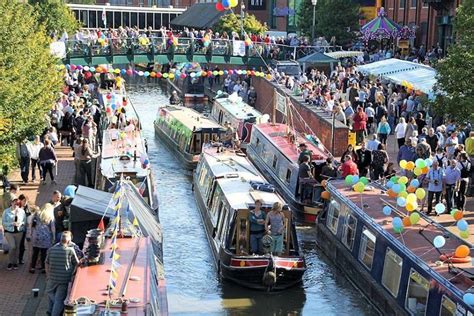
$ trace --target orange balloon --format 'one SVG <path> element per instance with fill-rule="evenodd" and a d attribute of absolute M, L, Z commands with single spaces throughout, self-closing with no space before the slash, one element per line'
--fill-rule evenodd
<path fill-rule="evenodd" d="M 398 196 L 398 194 L 392 190 L 390 188 L 387 192 L 388 196 L 392 198 L 394 198 Z"/>
<path fill-rule="evenodd" d="M 324 200 L 329 200 L 331 195 L 330 194 L 328 191 L 323 191 L 321 194 L 321 198 L 326 199 Z"/>
<path fill-rule="evenodd" d="M 422 174 L 427 174 L 429 170 L 429 167 L 426 167 L 422 168 Z"/>
<path fill-rule="evenodd" d="M 326 187 L 327 183 L 327 180 L 322 180 L 321 183 L 322 186 L 325 187 Z"/>
<path fill-rule="evenodd" d="M 407 227 L 411 225 L 411 222 L 409 217 L 404 217 L 402 221 L 405 228 L 406 227 Z"/>
<path fill-rule="evenodd" d="M 470 250 L 468 246 L 464 245 L 461 245 L 457 247 L 455 251 L 454 256 L 460 258 L 465 258 L 470 254 Z"/>
<path fill-rule="evenodd" d="M 455 212 L 453 216 L 456 221 L 457 221 L 463 218 L 463 212 L 462 212 L 458 210 L 458 211 Z"/>
<path fill-rule="evenodd" d="M 416 190 L 416 188 L 412 186 L 408 186 L 407 188 L 407 192 L 410 193 L 414 193 Z"/>
<path fill-rule="evenodd" d="M 412 170 L 416 167 L 415 166 L 414 162 L 410 161 L 408 161 L 406 167 L 407 170 Z"/>

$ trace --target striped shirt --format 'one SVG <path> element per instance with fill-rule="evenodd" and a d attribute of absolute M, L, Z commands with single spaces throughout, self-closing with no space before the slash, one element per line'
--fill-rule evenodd
<path fill-rule="evenodd" d="M 64 246 L 59 242 L 52 247 L 48 250 L 47 255 L 46 262 L 49 266 L 49 272 L 48 279 L 53 282 L 62 284 L 66 284 L 70 282 L 75 268 L 79 261 L 73 248 L 72 247 Z"/>

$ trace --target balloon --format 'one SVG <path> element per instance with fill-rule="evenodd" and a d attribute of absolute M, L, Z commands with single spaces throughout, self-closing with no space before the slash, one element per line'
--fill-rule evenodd
<path fill-rule="evenodd" d="M 403 169 L 405 169 L 407 165 L 407 161 L 405 160 L 401 160 L 399 164 L 399 166 Z"/>
<path fill-rule="evenodd" d="M 388 181 L 386 185 L 388 188 L 392 188 L 394 184 L 392 181 Z"/>
<path fill-rule="evenodd" d="M 238 4 L 238 0 L 230 0 L 229 3 L 230 3 L 230 7 L 232 8 L 237 6 Z"/>
<path fill-rule="evenodd" d="M 398 196 L 398 197 L 402 197 L 406 199 L 406 198 L 408 195 L 409 194 L 405 191 L 403 191 L 399 193 Z"/>
<path fill-rule="evenodd" d="M 410 202 L 408 203 L 407 201 L 406 207 L 407 211 L 412 212 L 417 209 L 418 206 L 416 202 Z"/>
<path fill-rule="evenodd" d="M 162 74 L 163 78 L 166 78 L 164 79 L 168 78 L 169 74 L 168 76 L 168 73 L 164 73 Z"/>
<path fill-rule="evenodd" d="M 431 167 L 433 162 L 432 159 L 428 158 L 426 160 L 425 158 L 425 163 L 427 167 Z"/>
<path fill-rule="evenodd" d="M 418 176 L 422 174 L 423 172 L 421 168 L 414 168 L 414 171 L 413 171 L 416 176 Z"/>
<path fill-rule="evenodd" d="M 330 193 L 327 191 L 323 191 L 321 194 L 321 198 L 326 199 L 324 200 L 329 200 L 330 198 Z"/>
<path fill-rule="evenodd" d="M 422 174 L 427 174 L 429 172 L 429 168 L 428 167 L 424 167 L 423 169 L 422 167 Z"/>
<path fill-rule="evenodd" d="M 409 170 L 413 170 L 415 168 L 415 164 L 411 161 L 409 161 L 408 163 L 407 161 L 406 169 Z"/>
<path fill-rule="evenodd" d="M 415 166 L 421 169 L 426 166 L 426 165 L 423 159 L 419 158 L 415 161 Z"/>
<path fill-rule="evenodd" d="M 180 76 L 180 78 L 184 79 L 185 77 L 186 79 L 186 74 L 184 73 L 183 72 Z"/>
<path fill-rule="evenodd" d="M 455 210 L 453 214 L 453 218 L 457 221 L 462 219 L 463 217 L 463 212 L 458 210 Z"/>
<path fill-rule="evenodd" d="M 392 221 L 393 228 L 394 227 L 402 227 L 403 225 L 402 219 L 399 217 L 394 217 Z"/>
<path fill-rule="evenodd" d="M 393 227 L 394 232 L 397 233 L 402 233 L 404 229 L 402 225 L 401 227 Z"/>
<path fill-rule="evenodd" d="M 230 0 L 222 0 L 222 4 L 224 7 L 225 8 L 229 8 L 230 6 Z"/>
<path fill-rule="evenodd" d="M 417 224 L 420 219 L 420 214 L 417 212 L 413 212 L 410 216 L 410 221 L 412 225 L 413 225 Z"/>
<path fill-rule="evenodd" d="M 470 234 L 469 235 L 469 231 L 461 231 L 460 233 L 460 237 L 464 239 L 467 239 L 468 238 Z"/>
<path fill-rule="evenodd" d="M 169 79 L 174 79 L 175 75 L 173 73 L 169 73 L 168 76 Z"/>
<path fill-rule="evenodd" d="M 444 246 L 446 242 L 445 238 L 442 236 L 436 236 L 433 241 L 433 245 L 437 248 L 440 248 Z"/>
<path fill-rule="evenodd" d="M 463 219 L 462 219 L 457 222 L 457 226 L 460 231 L 464 231 L 468 230 L 469 226 L 467 221 Z"/>
<path fill-rule="evenodd" d="M 402 178 L 401 176 L 398 182 L 400 184 L 405 184 L 405 186 L 408 182 L 408 178 L 406 176 L 402 176 Z"/>
<path fill-rule="evenodd" d="M 446 209 L 445 205 L 441 203 L 438 203 L 435 207 L 435 212 L 439 215 L 444 213 Z"/>
<path fill-rule="evenodd" d="M 217 2 L 216 5 L 216 7 L 215 5 L 217 11 L 224 11 L 225 9 L 222 3 L 221 2 Z"/>
<path fill-rule="evenodd" d="M 387 216 L 389 216 L 390 215 L 392 210 L 391 207 L 388 206 L 384 206 L 383 209 L 383 214 Z"/>
<path fill-rule="evenodd" d="M 410 185 L 407 187 L 407 192 L 410 193 L 414 193 L 416 190 L 416 188 Z"/>
<path fill-rule="evenodd" d="M 474 306 L 474 294 L 470 293 L 466 293 L 465 295 L 464 293 L 463 300 L 464 302 L 469 305 Z"/>
<path fill-rule="evenodd" d="M 219 72 L 218 70 L 218 75 L 221 76 L 225 75 L 224 74 L 224 71 L 220 70 Z"/>
<path fill-rule="evenodd" d="M 143 76 L 144 74 L 144 72 L 143 71 L 139 71 L 138 74 L 139 76 Z"/>
<path fill-rule="evenodd" d="M 150 77 L 155 78 L 156 76 L 156 72 L 152 71 L 151 73 L 150 71 Z"/>
<path fill-rule="evenodd" d="M 392 176 L 390 179 L 391 182 L 395 184 L 398 183 L 398 179 L 400 179 L 396 176 Z"/>
<path fill-rule="evenodd" d="M 114 73 L 116 74 L 120 74 L 121 70 L 117 68 L 118 69 L 114 69 Z"/>
<path fill-rule="evenodd" d="M 204 44 L 204 47 L 208 47 L 210 43 L 209 41 L 206 41 L 202 44 Z"/>
<path fill-rule="evenodd" d="M 410 182 L 410 186 L 417 188 L 418 188 L 420 183 L 419 184 L 419 180 L 415 179 L 414 179 Z"/>
<path fill-rule="evenodd" d="M 415 192 L 416 195 L 419 200 L 425 199 L 424 198 L 426 195 L 426 193 L 424 189 L 422 188 L 418 188 Z"/>
<path fill-rule="evenodd" d="M 398 184 L 394 184 L 391 189 L 396 193 L 398 194 L 400 191 L 400 184 L 396 183 Z"/>
<path fill-rule="evenodd" d="M 368 183 L 368 179 L 365 177 L 361 177 L 359 181 L 363 183 L 365 185 L 369 184 Z"/>
<path fill-rule="evenodd" d="M 94 67 L 90 67 L 90 69 L 88 69 L 92 72 L 95 72 L 96 70 L 96 68 Z"/>
<path fill-rule="evenodd" d="M 134 75 L 133 74 L 133 70 L 132 69 L 128 69 L 127 71 L 126 69 L 126 74 L 130 76 Z"/>
<path fill-rule="evenodd" d="M 353 186 L 353 187 L 356 192 L 360 193 L 364 192 L 365 186 L 363 183 L 359 182 L 357 183 Z"/>
<path fill-rule="evenodd" d="M 157 72 L 156 77 L 158 78 L 160 78 L 164 75 L 160 72 Z"/>
<path fill-rule="evenodd" d="M 208 77 L 211 77 L 213 73 L 211 72 L 213 71 L 208 71 L 207 74 Z"/>
<path fill-rule="evenodd" d="M 150 72 L 146 71 L 145 70 L 144 75 L 145 77 L 149 77 L 150 76 Z"/>
<path fill-rule="evenodd" d="M 84 71 L 89 71 L 90 69 L 90 67 L 88 66 L 84 66 L 83 70 L 84 68 Z M 64 66 L 64 65 L 63 64 L 63 66 Z"/>
<path fill-rule="evenodd" d="M 404 217 L 402 221 L 403 222 L 403 226 L 406 227 L 411 226 L 411 222 L 409 217 Z"/>
<path fill-rule="evenodd" d="M 75 196 L 75 194 L 77 187 L 73 185 L 69 185 L 65 188 L 64 193 L 64 195 L 67 196 L 74 198 Z"/>
<path fill-rule="evenodd" d="M 397 197 L 397 193 L 392 190 L 393 189 L 389 189 L 387 192 L 388 196 L 392 198 L 393 198 Z"/>
<path fill-rule="evenodd" d="M 215 69 L 212 73 L 213 76 L 218 76 L 219 74 L 220 73 L 216 70 Z"/>
<path fill-rule="evenodd" d="M 464 245 L 461 245 L 457 247 L 455 251 L 454 256 L 459 258 L 463 258 L 467 257 L 470 253 L 470 248 L 468 246 Z"/>
<path fill-rule="evenodd" d="M 272 78 L 273 77 L 269 74 L 267 74 L 266 77 L 267 80 L 271 80 Z"/>
<path fill-rule="evenodd" d="M 398 197 L 397 200 L 397 205 L 401 207 L 405 207 L 406 203 L 406 199 L 402 197 Z"/>
<path fill-rule="evenodd" d="M 415 203 L 417 200 L 417 198 L 415 194 L 413 193 L 411 193 L 407 195 L 406 199 L 408 203 Z"/>
<path fill-rule="evenodd" d="M 406 185 L 404 184 L 400 184 L 400 192 L 402 192 L 406 191 Z"/>
<path fill-rule="evenodd" d="M 351 175 L 347 175 L 345 179 L 345 183 L 348 185 L 351 185 L 353 182 L 353 176 Z"/>
<path fill-rule="evenodd" d="M 352 180 L 352 184 L 355 184 L 359 182 L 359 176 L 357 175 L 353 175 Z"/>

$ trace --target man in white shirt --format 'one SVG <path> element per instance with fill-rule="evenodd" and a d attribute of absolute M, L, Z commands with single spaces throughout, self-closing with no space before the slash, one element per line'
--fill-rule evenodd
<path fill-rule="evenodd" d="M 370 135 L 371 131 L 371 128 L 374 121 L 375 113 L 375 111 L 373 107 L 372 108 L 372 103 L 368 103 L 368 105 L 365 110 L 365 112 L 367 116 L 368 120 L 367 121 L 367 131 Z"/>
<path fill-rule="evenodd" d="M 377 136 L 375 133 L 372 137 L 372 139 L 367 142 L 367 148 L 369 151 L 373 151 L 378 149 L 378 144 L 379 146 L 380 142 L 377 138 Z"/>

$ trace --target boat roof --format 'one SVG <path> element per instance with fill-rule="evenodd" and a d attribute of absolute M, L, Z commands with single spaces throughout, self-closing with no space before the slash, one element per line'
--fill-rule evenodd
<path fill-rule="evenodd" d="M 180 122 L 190 130 L 198 129 L 203 128 L 223 128 L 223 127 L 211 119 L 192 109 L 188 107 L 168 105 L 160 108 L 160 116 L 164 111 L 168 115 L 174 118 Z"/>
<path fill-rule="evenodd" d="M 446 241 L 445 245 L 438 250 L 444 254 L 449 253 L 453 253 L 457 247 L 466 243 L 462 240 L 434 221 L 424 214 L 420 213 L 421 218 L 418 224 L 405 227 L 401 234 L 395 233 L 392 227 L 392 216 L 398 216 L 402 218 L 408 215 L 406 211 L 395 211 L 397 208 L 397 202 L 387 196 L 383 186 L 369 185 L 365 188 L 373 187 L 371 190 L 366 189 L 362 195 L 352 190 L 351 186 L 347 186 L 343 180 L 334 180 L 328 182 L 328 188 L 332 187 L 336 189 L 338 193 L 353 203 L 358 210 L 368 216 L 368 221 L 372 221 L 379 228 L 381 233 L 391 235 L 395 244 L 406 254 L 411 255 L 415 262 L 422 268 L 427 271 L 431 270 L 435 272 L 444 279 L 442 285 L 447 285 L 453 289 L 463 292 L 474 286 L 474 282 L 463 273 L 457 274 L 451 274 L 448 268 L 448 264 L 439 265 L 440 258 L 440 254 L 434 247 L 432 243 L 435 236 L 444 236 Z M 466 269 L 472 273 L 473 266 L 471 262 L 460 264 L 456 262 L 455 267 Z M 387 205 L 392 206 L 392 215 L 386 216 L 382 211 L 383 207 Z M 435 274 L 427 272 L 431 275 Z"/>
<path fill-rule="evenodd" d="M 251 106 L 241 100 L 234 102 L 231 101 L 230 98 L 216 98 L 214 103 L 219 103 L 229 114 L 240 120 L 247 119 L 253 117 L 261 117 L 263 113 L 261 113 Z"/>
<path fill-rule="evenodd" d="M 312 151 L 313 155 L 311 157 L 313 161 L 325 161 L 328 156 L 324 151 L 324 147 L 316 145 L 298 133 L 295 142 L 290 142 L 288 135 L 289 131 L 296 132 L 286 124 L 276 123 L 263 123 L 254 125 L 254 128 L 256 128 L 272 142 L 275 147 L 279 149 L 281 153 L 289 159 L 292 163 L 297 163 L 300 152 L 298 146 L 303 143 L 307 145 L 308 150 Z"/>
<path fill-rule="evenodd" d="M 272 206 L 274 202 L 279 202 L 285 205 L 285 201 L 276 193 L 254 190 L 250 184 L 250 181 L 268 183 L 265 179 L 250 162 L 245 155 L 238 155 L 233 151 L 225 151 L 217 154 L 215 147 L 203 148 L 203 152 L 202 156 L 207 162 L 210 167 L 212 174 L 216 177 L 220 187 L 231 207 L 236 210 L 241 209 L 248 209 L 248 206 L 254 204 L 256 199 L 263 199 L 263 206 Z"/>

